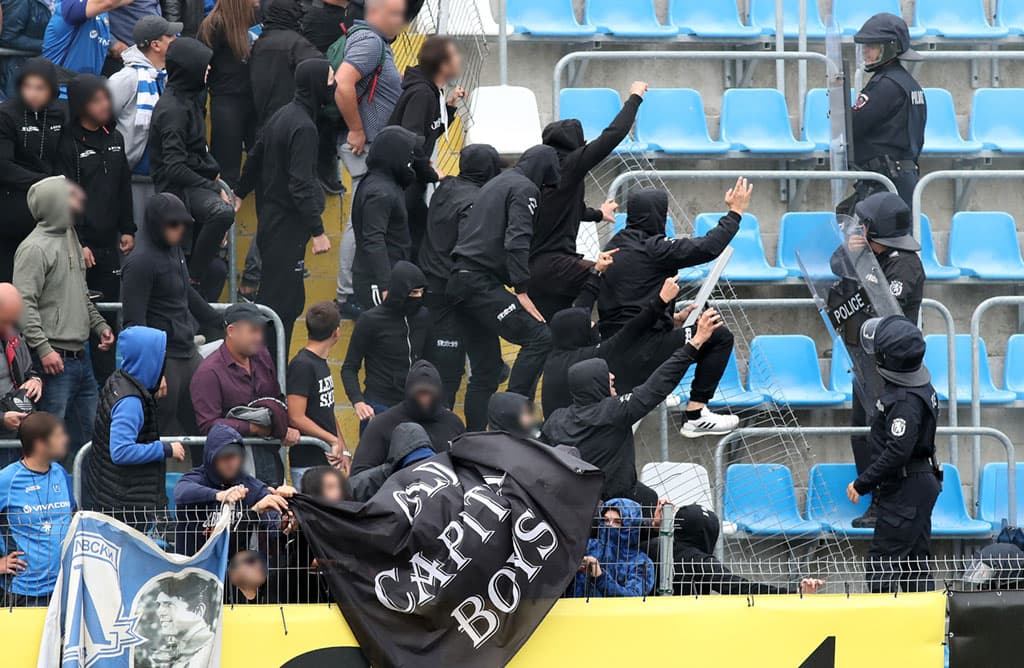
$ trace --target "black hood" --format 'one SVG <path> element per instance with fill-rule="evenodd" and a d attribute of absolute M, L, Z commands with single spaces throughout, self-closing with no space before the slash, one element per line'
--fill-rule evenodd
<path fill-rule="evenodd" d="M 41 77 L 50 85 L 51 91 L 51 103 L 58 98 L 59 92 L 58 75 L 56 67 L 50 60 L 42 57 L 34 57 L 26 60 L 21 66 L 16 77 L 15 84 L 20 96 L 20 88 L 23 81 L 27 76 L 33 75 Z"/>
<path fill-rule="evenodd" d="M 495 148 L 488 144 L 470 144 L 462 149 L 460 153 L 459 171 L 459 177 L 481 186 L 500 173 L 503 161 Z"/>
<path fill-rule="evenodd" d="M 179 91 L 189 93 L 197 93 L 203 91 L 206 85 L 206 72 L 212 56 L 212 50 L 194 38 L 181 37 L 174 40 L 168 49 L 166 60 L 166 69 L 168 74 L 167 85 Z"/>
<path fill-rule="evenodd" d="M 388 289 L 388 295 L 384 302 L 387 306 L 399 309 L 403 307 L 407 300 L 410 291 L 417 288 L 425 288 L 427 283 L 424 273 L 414 264 L 405 260 L 396 262 L 392 269 Z"/>
<path fill-rule="evenodd" d="M 597 403 L 610 396 L 609 375 L 609 370 L 606 360 L 599 358 L 593 358 L 576 363 L 568 369 L 568 381 L 573 404 L 580 407 L 587 406 Z"/>
<path fill-rule="evenodd" d="M 523 153 L 514 167 L 538 187 L 557 185 L 560 173 L 558 155 L 552 147 L 541 144 L 531 147 Z"/>
<path fill-rule="evenodd" d="M 405 69 L 402 80 L 401 86 L 403 90 L 408 90 L 417 87 L 426 87 L 432 94 L 435 99 L 439 98 L 440 91 L 434 82 L 426 77 L 419 66 L 410 66 Z"/>
<path fill-rule="evenodd" d="M 85 107 L 98 91 L 105 91 L 109 99 L 110 93 L 104 78 L 93 74 L 84 73 L 76 75 L 67 85 L 67 97 L 69 112 L 69 121 L 74 124 L 78 124 Z"/>
<path fill-rule="evenodd" d="M 300 4 L 294 0 L 271 0 L 264 12 L 263 31 L 286 30 L 299 31 L 302 17 L 304 12 Z"/>
<path fill-rule="evenodd" d="M 720 525 L 717 514 L 698 505 L 689 505 L 679 508 L 676 512 L 674 523 L 674 551 L 677 556 L 685 556 L 686 552 L 696 551 L 706 555 L 713 554 L 720 532 Z"/>
<path fill-rule="evenodd" d="M 393 465 L 397 465 L 410 454 L 421 448 L 428 448 L 433 450 L 432 443 L 429 436 L 422 426 L 413 422 L 405 422 L 396 426 L 391 435 L 387 461 Z"/>
<path fill-rule="evenodd" d="M 544 129 L 542 135 L 542 143 L 553 148 L 557 151 L 560 160 L 568 154 L 584 145 L 585 141 L 581 122 L 576 119 L 566 119 L 550 123 Z"/>
<path fill-rule="evenodd" d="M 492 431 L 504 431 L 515 436 L 532 436 L 524 433 L 519 419 L 524 410 L 529 408 L 531 403 L 528 398 L 520 394 L 512 392 L 499 392 L 492 395 L 488 403 L 487 416 L 488 428 Z"/>
<path fill-rule="evenodd" d="M 600 340 L 596 329 L 592 324 L 590 311 L 584 308 L 574 307 L 558 311 L 551 320 L 550 329 L 554 348 L 560 350 L 570 350 L 598 344 Z"/>
<path fill-rule="evenodd" d="M 630 193 L 627 202 L 627 214 L 626 229 L 637 229 L 648 235 L 663 235 L 665 231 L 668 208 L 668 199 L 667 192 L 661 189 L 645 188 Z"/>
<path fill-rule="evenodd" d="M 416 420 L 433 419 L 443 411 L 442 396 L 442 383 L 439 373 L 434 365 L 425 360 L 417 360 L 411 367 L 406 379 L 405 388 L 407 413 Z M 421 410 L 414 398 L 415 393 L 426 388 L 434 393 L 435 400 L 431 408 L 425 412 Z"/>
<path fill-rule="evenodd" d="M 168 193 L 160 193 L 153 196 L 148 202 L 145 209 L 145 217 L 142 227 L 145 235 L 153 245 L 166 249 L 168 245 L 164 236 L 164 228 L 172 223 L 183 221 L 189 226 L 193 225 L 194 220 L 181 200 L 175 195 Z"/>
<path fill-rule="evenodd" d="M 412 167 L 414 156 L 418 143 L 422 145 L 423 139 L 412 132 L 400 126 L 388 126 L 378 133 L 370 148 L 367 160 L 367 169 L 388 174 L 393 180 L 404 187 L 410 185 L 415 179 L 415 172 Z"/>
<path fill-rule="evenodd" d="M 313 119 L 316 120 L 316 114 L 321 107 L 333 100 L 335 86 L 326 84 L 331 67 L 327 60 L 318 58 L 304 60 L 295 68 L 295 94 L 294 99 L 312 114 Z"/>

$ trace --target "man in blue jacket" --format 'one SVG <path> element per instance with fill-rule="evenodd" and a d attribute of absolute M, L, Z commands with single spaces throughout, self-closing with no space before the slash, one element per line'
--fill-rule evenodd
<path fill-rule="evenodd" d="M 629 499 L 617 498 L 604 503 L 603 520 L 598 532 L 598 539 L 589 539 L 586 553 L 576 576 L 574 591 L 575 597 L 638 597 L 650 594 L 654 588 L 655 574 L 653 561 L 640 549 L 640 528 L 644 522 L 639 504 Z"/>

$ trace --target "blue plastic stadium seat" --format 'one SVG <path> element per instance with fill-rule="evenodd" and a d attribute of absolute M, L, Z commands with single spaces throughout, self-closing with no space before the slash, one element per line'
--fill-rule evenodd
<path fill-rule="evenodd" d="M 978 519 L 990 523 L 994 529 L 999 529 L 1002 524 L 1003 520 L 1008 520 L 1008 467 L 1006 462 L 990 462 L 983 467 L 980 479 L 978 497 L 979 510 Z M 1018 526 L 1024 519 L 1024 474 L 1024 463 L 1017 462 L 1015 466 L 1015 479 L 1017 492 L 1016 501 Z"/>
<path fill-rule="evenodd" d="M 828 264 L 828 260 L 839 244 L 837 238 L 822 232 L 826 229 L 826 221 L 836 219 L 833 212 L 787 212 L 780 221 L 777 258 L 776 265 L 786 269 L 791 277 L 803 276 L 797 258 L 797 248 L 808 251 L 801 255 L 804 261 L 811 276 L 816 279 L 835 277 Z M 808 252 L 813 248 L 814 253 Z"/>
<path fill-rule="evenodd" d="M 818 363 L 817 354 L 813 340 L 803 335 L 764 335 L 755 337 L 750 345 L 749 382 L 750 390 L 764 395 L 776 401 L 798 407 L 838 406 L 844 402 L 845 394 L 827 389 L 824 385 Z"/>
<path fill-rule="evenodd" d="M 996 11 L 995 22 L 998 26 L 1006 27 L 1011 35 L 1017 35 L 1024 34 L 1024 0 L 1000 0 Z"/>
<path fill-rule="evenodd" d="M 789 537 L 814 537 L 821 533 L 823 528 L 820 522 L 804 520 L 800 515 L 790 469 L 780 464 L 733 464 L 727 468 L 725 476 L 723 522 L 734 522 L 739 530 L 753 535 Z"/>
<path fill-rule="evenodd" d="M 672 153 L 720 154 L 728 151 L 733 147 L 727 142 L 712 140 L 709 135 L 702 98 L 699 92 L 691 89 L 653 89 L 648 91 L 638 113 L 636 125 L 636 135 L 638 141 L 649 145 L 651 149 Z"/>
<path fill-rule="evenodd" d="M 743 385 L 734 351 L 730 357 L 715 394 L 708 404 L 713 407 L 721 407 L 742 408 L 758 406 L 770 400 L 760 393 L 748 390 Z M 696 365 L 691 365 L 673 393 L 681 405 L 685 404 L 689 399 L 689 390 L 693 380 Z"/>
<path fill-rule="evenodd" d="M 1014 334 L 1007 341 L 1004 365 L 1004 388 L 1015 393 L 1018 399 L 1024 399 L 1024 334 Z"/>
<path fill-rule="evenodd" d="M 924 362 L 931 373 L 931 382 L 939 398 L 948 402 L 948 356 L 946 335 L 933 334 L 926 336 L 926 353 Z M 956 339 L 955 355 L 956 361 L 956 388 L 958 404 L 971 403 L 971 357 L 970 334 L 957 334 Z M 980 342 L 980 400 L 982 404 L 1006 404 L 1014 401 L 1017 397 L 1016 392 L 995 388 L 988 362 L 986 345 L 983 338 Z"/>
<path fill-rule="evenodd" d="M 786 269 L 769 265 L 766 259 L 759 222 L 756 216 L 747 212 L 741 219 L 739 231 L 730 244 L 734 249 L 734 253 L 723 275 L 728 281 L 749 282 L 780 281 L 789 276 Z M 716 226 L 723 214 L 699 214 L 694 223 L 694 236 L 703 236 Z"/>
<path fill-rule="evenodd" d="M 612 233 L 613 236 L 624 229 L 626 228 L 627 213 L 616 213 Z M 674 222 L 671 216 L 667 216 L 666 222 L 665 235 L 667 238 L 675 238 L 675 229 Z"/>
<path fill-rule="evenodd" d="M 750 9 L 751 24 L 759 27 L 763 35 L 774 35 L 776 23 L 776 0 L 751 0 Z M 800 0 L 783 0 L 783 19 L 784 37 L 789 38 L 797 38 L 799 34 L 799 6 Z M 811 1 L 806 3 L 807 37 L 811 39 L 821 39 L 825 38 L 826 28 L 819 13 L 817 2 Z"/>
<path fill-rule="evenodd" d="M 703 38 L 749 38 L 761 35 L 760 27 L 741 24 L 735 0 L 670 0 L 669 18 L 682 34 L 694 34 Z"/>
<path fill-rule="evenodd" d="M 873 528 L 856 528 L 852 526 L 852 521 L 866 512 L 871 502 L 871 494 L 862 496 L 858 504 L 850 503 L 845 493 L 849 483 L 857 477 L 856 466 L 852 463 L 833 463 L 831 464 L 816 464 L 810 469 L 807 498 L 807 516 L 809 520 L 819 522 L 828 530 L 851 537 L 865 537 L 870 538 L 873 534 Z"/>
<path fill-rule="evenodd" d="M 961 271 L 956 267 L 945 265 L 939 261 L 935 247 L 931 225 L 928 216 L 922 214 L 921 219 L 920 241 L 921 245 L 920 257 L 928 280 L 953 280 L 961 277 Z"/>
<path fill-rule="evenodd" d="M 854 373 L 852 364 L 846 347 L 842 340 L 833 338 L 833 346 L 830 367 L 830 379 L 829 386 L 831 390 L 843 393 L 847 401 L 853 399 L 853 387 Z"/>
<path fill-rule="evenodd" d="M 791 130 L 786 100 L 783 94 L 775 89 L 746 89 L 734 88 L 726 91 L 723 97 L 721 119 L 721 140 L 734 145 L 737 149 L 754 153 L 793 154 L 811 153 L 816 147 L 812 142 L 795 139 Z"/>
<path fill-rule="evenodd" d="M 900 16 L 902 15 L 899 0 L 833 0 L 832 10 L 834 17 L 844 36 L 853 36 L 869 18 L 878 13 L 884 12 Z M 918 39 L 925 35 L 925 29 L 917 25 L 908 27 L 912 39 Z"/>
<path fill-rule="evenodd" d="M 585 140 L 590 141 L 598 137 L 601 133 L 612 121 L 622 108 L 622 102 L 617 91 L 610 88 L 569 88 L 560 90 L 559 111 L 561 119 L 575 118 L 581 122 Z M 619 152 L 643 152 L 649 150 L 648 145 L 633 141 L 627 136 L 615 150 Z"/>
<path fill-rule="evenodd" d="M 959 131 L 953 99 L 948 90 L 937 88 L 924 88 L 927 107 L 927 119 L 923 152 L 933 154 L 966 153 L 978 152 L 984 149 L 983 142 L 972 140 L 964 140 Z"/>
<path fill-rule="evenodd" d="M 984 148 L 1009 153 L 1024 153 L 1024 117 L 1017 113 L 1007 113 L 1007 109 L 1021 109 L 1024 105 L 1024 89 L 1020 88 L 980 89 L 975 91 L 970 121 L 970 139 L 983 142 Z"/>
<path fill-rule="evenodd" d="M 949 262 L 960 269 L 964 275 L 975 277 L 985 280 L 1024 280 L 1024 266 L 1013 217 L 1006 212 L 958 212 L 953 216 L 949 242 Z"/>
<path fill-rule="evenodd" d="M 1009 32 L 1006 27 L 989 25 L 985 13 L 984 0 L 918 0 L 915 4 L 915 25 L 924 27 L 928 35 L 938 35 L 951 39 L 999 39 L 1007 36 Z"/>
<path fill-rule="evenodd" d="M 586 23 L 595 26 L 600 33 L 610 33 L 620 37 L 668 37 L 678 34 L 678 29 L 673 25 L 659 24 L 652 0 L 632 0 L 626 3 L 619 0 L 586 0 Z"/>
<path fill-rule="evenodd" d="M 178 481 L 182 478 L 183 474 L 180 473 L 169 472 L 165 474 L 165 487 L 168 500 L 168 509 L 173 511 L 175 509 L 174 494 L 174 489 Z"/>
<path fill-rule="evenodd" d="M 544 36 L 575 36 L 596 34 L 597 30 L 594 26 L 587 24 L 581 25 L 575 18 L 572 0 L 507 0 L 507 17 L 515 32 Z"/>
<path fill-rule="evenodd" d="M 966 509 L 959 472 L 956 466 L 945 462 L 942 467 L 944 477 L 941 491 L 932 512 L 932 537 L 982 537 L 992 534 L 992 526 L 990 522 L 971 518 Z"/>
<path fill-rule="evenodd" d="M 828 90 L 820 87 L 807 91 L 804 102 L 804 117 L 803 140 L 813 142 L 816 150 L 826 151 L 830 149 L 831 131 L 829 116 Z"/>

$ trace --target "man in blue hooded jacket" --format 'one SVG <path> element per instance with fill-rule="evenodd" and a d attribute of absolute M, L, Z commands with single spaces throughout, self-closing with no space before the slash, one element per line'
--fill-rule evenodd
<path fill-rule="evenodd" d="M 598 539 L 589 539 L 586 553 L 575 579 L 574 597 L 638 597 L 650 594 L 654 588 L 655 572 L 653 561 L 639 548 L 641 527 L 644 522 L 639 504 L 629 499 L 617 498 L 605 503 L 603 507 L 603 520 L 598 532 Z"/>

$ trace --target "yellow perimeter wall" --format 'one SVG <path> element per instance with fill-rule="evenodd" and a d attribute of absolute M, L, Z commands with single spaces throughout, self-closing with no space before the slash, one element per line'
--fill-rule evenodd
<path fill-rule="evenodd" d="M 945 601 L 942 592 L 893 596 L 839 595 L 755 597 L 752 607 L 745 597 L 712 596 L 696 598 L 561 600 L 510 665 L 514 668 L 585 666 L 589 668 L 634 666 L 675 667 L 798 668 L 828 636 L 835 636 L 837 668 L 861 668 L 866 665 L 906 668 L 938 668 L 942 666 Z M 273 668 L 307 652 L 331 646 L 353 646 L 357 643 L 335 606 L 284 606 L 283 611 L 288 633 L 283 632 L 282 609 L 276 606 L 241 606 L 224 611 L 223 668 Z M 0 665 L 10 668 L 34 668 L 45 610 L 38 609 L 0 610 Z"/>

